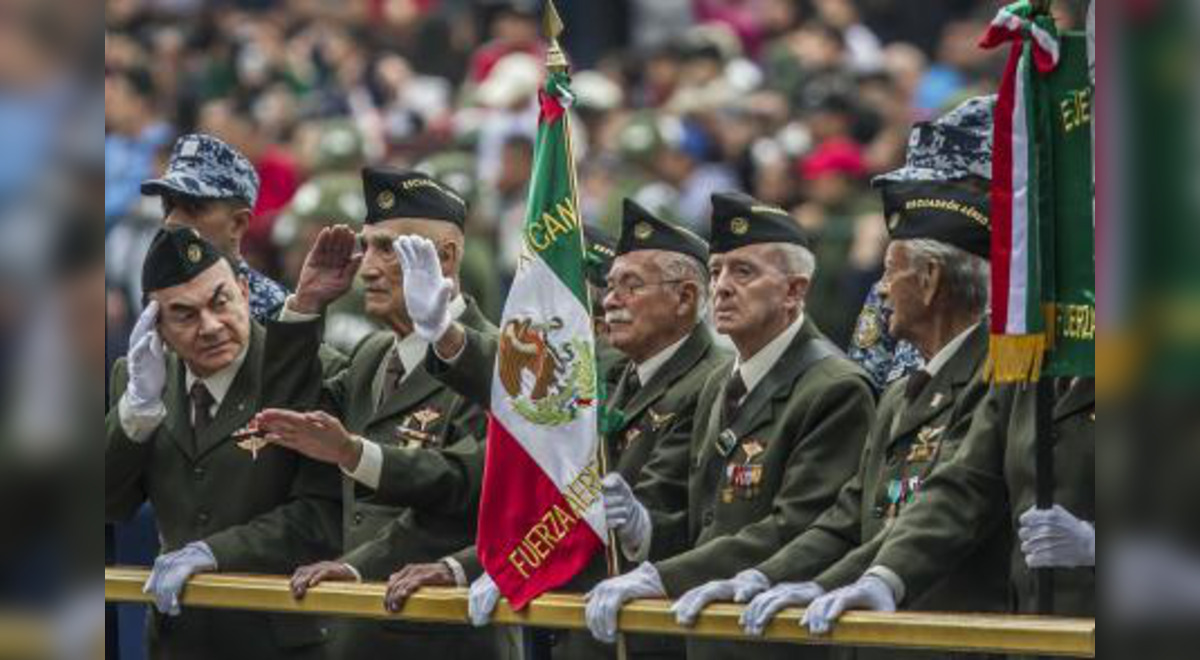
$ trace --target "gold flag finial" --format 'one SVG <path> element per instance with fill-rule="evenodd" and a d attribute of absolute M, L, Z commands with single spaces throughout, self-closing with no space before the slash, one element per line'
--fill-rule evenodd
<path fill-rule="evenodd" d="M 559 38 L 566 28 L 552 0 L 547 0 L 546 6 L 543 18 L 543 31 L 550 44 L 546 56 L 546 65 L 552 72 L 565 72 L 569 66 L 564 52 L 559 43 Z"/>

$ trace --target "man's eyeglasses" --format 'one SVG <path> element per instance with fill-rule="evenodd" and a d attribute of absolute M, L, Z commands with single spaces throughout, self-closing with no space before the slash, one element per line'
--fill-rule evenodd
<path fill-rule="evenodd" d="M 605 296 L 614 294 L 622 298 L 627 298 L 638 295 L 644 290 L 650 287 L 669 285 L 688 281 L 681 278 L 648 283 L 629 281 L 626 282 L 608 283 L 604 290 Z"/>

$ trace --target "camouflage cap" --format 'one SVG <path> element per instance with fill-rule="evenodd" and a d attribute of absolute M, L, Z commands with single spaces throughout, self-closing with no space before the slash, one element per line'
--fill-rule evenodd
<path fill-rule="evenodd" d="M 231 146 L 213 136 L 202 134 L 190 134 L 179 138 L 174 145 L 166 171 L 162 177 L 142 182 L 141 193 L 147 196 L 160 196 L 171 193 L 201 199 L 242 199 L 252 207 L 258 202 L 259 178 L 253 166 L 247 158 Z"/>
<path fill-rule="evenodd" d="M 901 168 L 875 178 L 871 185 L 878 187 L 893 183 L 921 181 L 951 181 L 973 176 L 991 180 L 992 128 L 996 95 L 971 98 L 936 120 L 915 125 L 910 135 L 907 152 L 906 164 Z"/>

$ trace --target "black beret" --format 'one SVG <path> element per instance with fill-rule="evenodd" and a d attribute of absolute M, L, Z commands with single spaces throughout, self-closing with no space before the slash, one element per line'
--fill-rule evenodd
<path fill-rule="evenodd" d="M 616 257 L 616 242 L 609 236 L 600 230 L 585 224 L 584 229 L 586 249 L 585 260 L 585 275 L 589 282 L 600 288 L 606 287 L 608 274 Z"/>
<path fill-rule="evenodd" d="M 915 181 L 890 184 L 882 189 L 889 233 L 893 240 L 929 239 L 950 245 L 986 259 L 990 259 L 991 243 L 990 200 L 986 191 L 972 189 L 954 182 Z"/>
<path fill-rule="evenodd" d="M 809 242 L 806 234 L 791 215 L 783 209 L 765 204 L 744 193 L 719 193 L 712 196 L 712 217 L 710 250 L 712 254 L 721 254 L 751 245 L 769 243 L 789 243 L 809 247 Z"/>
<path fill-rule="evenodd" d="M 628 199 L 624 200 L 623 226 L 616 252 L 617 256 L 640 250 L 659 250 L 680 253 L 695 258 L 707 267 L 709 252 L 707 243 L 690 231 L 656 217 L 633 200 Z"/>
<path fill-rule="evenodd" d="M 364 196 L 367 207 L 367 214 L 364 223 L 368 225 L 392 219 L 404 219 L 408 218 L 438 220 L 452 223 L 464 229 L 467 213 L 467 205 L 461 195 L 448 186 L 422 173 L 401 171 L 389 168 L 369 167 L 362 171 Z"/>
<path fill-rule="evenodd" d="M 220 252 L 191 228 L 175 227 L 160 230 L 153 239 L 143 264 L 142 279 L 142 291 L 147 294 L 187 283 L 207 270 L 223 258 Z"/>

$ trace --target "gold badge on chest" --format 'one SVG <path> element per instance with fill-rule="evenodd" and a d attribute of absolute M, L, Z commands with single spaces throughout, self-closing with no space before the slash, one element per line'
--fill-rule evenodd
<path fill-rule="evenodd" d="M 270 444 L 265 438 L 261 431 L 251 424 L 233 433 L 232 438 L 235 442 L 237 447 L 251 454 L 252 461 L 256 461 L 260 452 Z"/>
<path fill-rule="evenodd" d="M 940 437 L 946 427 L 931 427 L 927 426 L 920 430 L 905 462 L 911 463 L 928 462 L 934 458 L 940 446 Z"/>
<path fill-rule="evenodd" d="M 640 439 L 643 433 L 641 428 L 631 428 L 623 433 L 618 444 L 618 452 L 624 452 L 631 446 Z"/>
<path fill-rule="evenodd" d="M 430 407 L 422 409 L 406 416 L 396 430 L 399 440 L 403 446 L 410 448 L 421 448 L 432 444 L 435 438 L 434 434 L 429 432 L 429 427 L 442 418 L 442 412 Z"/>
<path fill-rule="evenodd" d="M 663 429 L 675 418 L 676 414 L 674 413 L 659 413 L 652 409 L 648 409 L 647 413 L 649 417 L 652 430 L 657 433 Z"/>

